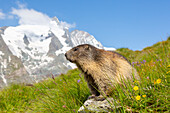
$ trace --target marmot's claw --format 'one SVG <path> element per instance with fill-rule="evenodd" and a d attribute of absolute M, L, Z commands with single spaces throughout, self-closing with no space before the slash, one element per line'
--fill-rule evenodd
<path fill-rule="evenodd" d="M 97 101 L 101 101 L 105 100 L 105 97 L 101 96 L 102 95 L 98 96 L 92 95 L 87 98 L 89 99 L 93 99 Z"/>
<path fill-rule="evenodd" d="M 102 101 L 106 99 L 105 97 L 101 96 L 96 96 L 95 99 L 97 101 Z"/>
<path fill-rule="evenodd" d="M 87 98 L 90 99 L 92 99 L 96 97 L 95 95 L 91 95 Z"/>

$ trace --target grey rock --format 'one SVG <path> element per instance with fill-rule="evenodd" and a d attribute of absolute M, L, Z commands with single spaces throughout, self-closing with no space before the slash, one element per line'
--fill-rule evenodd
<path fill-rule="evenodd" d="M 0 27 L 0 34 L 3 34 L 6 28 L 8 28 L 8 26 L 3 26 L 5 27 Z"/>
<path fill-rule="evenodd" d="M 24 39 L 23 37 L 24 42 L 28 47 L 29 43 L 28 39 L 26 35 L 24 35 Z"/>
<path fill-rule="evenodd" d="M 51 41 L 50 45 L 49 46 L 49 50 L 47 54 L 49 56 L 54 56 L 56 51 L 62 48 L 63 46 L 55 35 L 51 32 L 52 33 L 47 34 L 50 36 L 47 36 L 52 38 Z"/>
<path fill-rule="evenodd" d="M 71 37 L 70 33 L 68 29 L 64 29 L 65 33 L 62 37 L 66 39 L 66 41 L 65 41 L 70 47 L 74 47 Z"/>
<path fill-rule="evenodd" d="M 119 113 L 121 111 L 118 109 L 121 109 L 121 107 L 117 101 L 112 98 L 109 97 L 104 100 L 102 101 L 97 101 L 94 99 L 89 99 L 84 102 L 83 106 L 80 107 L 78 111 L 78 113 L 96 113 L 111 112 L 115 112 Z"/>

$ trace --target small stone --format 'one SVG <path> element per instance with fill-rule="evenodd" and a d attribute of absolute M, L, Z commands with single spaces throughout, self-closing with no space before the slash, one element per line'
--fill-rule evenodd
<path fill-rule="evenodd" d="M 84 102 L 84 105 L 79 108 L 78 113 L 82 113 L 97 112 L 111 112 L 115 110 L 116 108 L 116 111 L 118 111 L 117 109 L 121 108 L 120 104 L 119 106 L 118 104 L 115 108 L 114 102 L 115 103 L 119 104 L 118 103 L 117 101 L 112 98 L 108 98 L 110 97 L 106 98 L 105 100 L 101 101 L 97 101 L 94 99 L 89 99 Z"/>

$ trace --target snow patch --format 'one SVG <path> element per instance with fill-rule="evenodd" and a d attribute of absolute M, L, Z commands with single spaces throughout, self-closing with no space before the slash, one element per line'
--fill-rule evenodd
<path fill-rule="evenodd" d="M 6 86 L 7 86 L 7 80 L 5 79 L 5 75 L 3 73 L 3 67 L 4 66 L 0 65 L 0 70 L 1 74 L 0 72 L 1 76 L 1 77 Z"/>
<path fill-rule="evenodd" d="M 8 56 L 8 61 L 11 62 L 11 56 Z"/>
<path fill-rule="evenodd" d="M 7 60 L 6 59 L 2 59 L 1 55 L 2 57 L 4 54 L 1 50 L 0 52 L 0 75 L 2 79 L 6 86 L 7 86 L 7 79 L 6 81 L 5 76 L 3 72 L 3 69 L 7 68 Z"/>
<path fill-rule="evenodd" d="M 4 54 L 1 50 L 0 52 L 0 56 L 3 56 Z"/>
<path fill-rule="evenodd" d="M 69 66 L 73 68 L 73 69 L 78 67 L 74 64 L 70 62 L 65 65 L 68 67 L 69 67 Z"/>
<path fill-rule="evenodd" d="M 104 50 L 111 51 L 115 51 L 117 49 L 110 47 L 104 47 Z"/>
<path fill-rule="evenodd" d="M 14 55 L 18 57 L 18 58 L 22 57 L 22 51 L 27 53 L 31 56 L 34 57 L 34 55 L 37 51 L 41 53 L 47 53 L 49 49 L 49 46 L 48 46 L 51 41 L 51 39 L 50 38 L 45 40 L 44 38 L 48 35 L 48 30 L 50 29 L 45 26 L 39 25 L 19 25 L 21 26 L 13 27 L 9 27 L 5 30 L 4 35 L 2 35 L 3 38 L 5 42 L 8 46 L 10 50 L 13 54 Z M 25 44 L 23 39 L 25 35 L 27 36 L 30 43 L 28 47 L 31 47 L 33 50 L 31 54 L 26 48 L 28 46 Z M 43 35 L 45 37 L 40 37 Z"/>

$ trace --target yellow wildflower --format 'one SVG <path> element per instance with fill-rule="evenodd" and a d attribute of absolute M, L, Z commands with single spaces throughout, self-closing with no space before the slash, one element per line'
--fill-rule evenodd
<path fill-rule="evenodd" d="M 137 79 L 136 81 L 135 79 L 134 83 L 138 83 Z"/>
<path fill-rule="evenodd" d="M 136 96 L 136 100 L 140 100 L 141 96 L 137 95 L 139 96 Z"/>
<path fill-rule="evenodd" d="M 138 86 L 136 86 L 133 88 L 135 91 L 139 89 Z"/>
<path fill-rule="evenodd" d="M 146 96 L 147 95 L 143 95 L 141 96 L 145 98 Z"/>
<path fill-rule="evenodd" d="M 161 83 L 161 79 L 157 79 L 156 83 L 158 84 Z"/>
<path fill-rule="evenodd" d="M 168 71 L 167 74 L 170 73 L 170 71 Z"/>
<path fill-rule="evenodd" d="M 170 65 L 166 66 L 169 68 L 170 68 Z"/>

